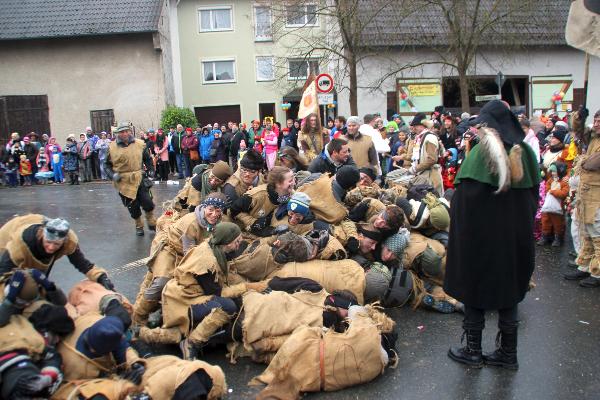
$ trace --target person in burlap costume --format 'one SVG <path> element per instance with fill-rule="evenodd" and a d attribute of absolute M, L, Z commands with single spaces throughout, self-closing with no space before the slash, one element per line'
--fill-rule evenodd
<path fill-rule="evenodd" d="M 223 193 L 214 192 L 209 194 L 193 212 L 184 216 L 168 227 L 166 231 L 158 234 L 152 246 L 149 259 L 147 263 L 148 271 L 141 285 L 135 302 L 134 323 L 142 326 L 146 324 L 149 314 L 159 308 L 162 291 L 167 282 L 173 277 L 173 272 L 180 261 L 190 249 L 208 239 L 211 233 L 219 222 L 226 209 L 227 199 Z"/>
<path fill-rule="evenodd" d="M 302 392 L 334 391 L 370 381 L 382 373 L 387 365 L 396 363 L 396 356 L 393 348 L 396 341 L 392 338 L 389 345 L 384 348 L 382 338 L 393 337 L 394 322 L 381 313 L 372 318 L 371 313 L 373 309 L 369 307 L 351 306 L 348 312 L 348 329 L 342 333 L 317 327 L 304 326 L 298 329 L 285 341 L 265 371 L 250 382 L 251 385 L 268 384 L 257 396 L 258 400 L 275 399 L 299 399 Z"/>
<path fill-rule="evenodd" d="M 448 246 L 448 235 L 450 224 L 450 203 L 444 198 L 438 198 L 432 193 L 427 193 L 424 198 L 420 201 L 413 199 L 409 200 L 405 198 L 396 199 L 396 204 L 402 209 L 406 217 L 407 223 L 410 225 L 411 231 L 416 231 L 428 237 L 440 241 L 444 246 Z"/>
<path fill-rule="evenodd" d="M 581 243 L 576 262 L 578 269 L 571 273 L 564 275 L 567 280 L 580 280 L 580 286 L 589 288 L 600 287 L 600 110 L 595 113 L 593 121 L 593 130 L 585 133 L 584 140 L 588 144 L 586 153 L 579 159 L 576 168 L 580 180 L 577 195 L 577 215 L 579 221 L 581 236 Z"/>
<path fill-rule="evenodd" d="M 377 199 L 367 198 L 361 202 L 350 211 L 349 215 L 349 219 L 359 224 L 370 224 L 380 232 L 383 240 L 395 233 L 404 225 L 404 215 L 402 209 L 395 205 L 386 205 Z"/>
<path fill-rule="evenodd" d="M 295 180 L 293 172 L 288 168 L 280 166 L 275 166 L 269 173 L 267 179 L 267 184 L 256 187 L 245 193 L 235 202 L 231 205 L 230 211 L 230 215 L 234 222 L 238 224 L 243 231 L 255 236 L 264 237 L 274 235 L 275 229 L 272 225 L 273 215 L 279 212 L 285 212 L 287 204 L 293 192 L 295 184 Z"/>
<path fill-rule="evenodd" d="M 530 280 L 535 267 L 535 245 L 533 239 L 533 225 L 539 197 L 540 172 L 537 159 L 531 147 L 524 142 L 524 133 L 518 121 L 505 102 L 495 100 L 487 103 L 481 110 L 479 116 L 471 122 L 478 127 L 479 142 L 469 153 L 463 162 L 454 182 L 456 190 L 453 196 L 450 212 L 451 220 L 444 287 L 446 293 L 464 304 L 465 316 L 463 326 L 466 343 L 465 347 L 451 347 L 447 355 L 455 361 L 479 368 L 483 363 L 518 369 L 517 353 L 518 305 L 524 298 L 530 286 Z M 482 355 L 481 343 L 486 310 L 498 310 L 499 347 L 496 351 Z"/>
<path fill-rule="evenodd" d="M 185 359 L 194 358 L 199 346 L 207 342 L 216 331 L 228 322 L 237 311 L 237 306 L 231 299 L 239 296 L 250 289 L 263 290 L 267 285 L 262 283 L 243 283 L 227 286 L 228 266 L 227 255 L 237 250 L 241 242 L 241 231 L 237 225 L 227 222 L 222 222 L 216 226 L 210 239 L 191 249 L 175 269 L 173 278 L 166 285 L 162 294 L 163 327 L 151 329 L 144 327 L 140 329 L 140 339 L 150 343 L 178 343 L 183 335 L 184 339 L 180 344 Z"/>
<path fill-rule="evenodd" d="M 321 124 L 319 117 L 316 113 L 310 113 L 305 119 L 298 136 L 298 146 L 304 156 L 307 160 L 309 162 L 318 157 L 329 140 L 329 136 L 327 131 Z"/>
<path fill-rule="evenodd" d="M 377 169 L 378 161 L 378 156 L 372 139 L 370 136 L 362 134 L 359 130 L 360 126 L 360 118 L 356 116 L 350 116 L 347 121 L 347 141 L 353 158 L 358 168 L 369 167 L 375 170 Z"/>
<path fill-rule="evenodd" d="M 77 236 L 66 220 L 58 218 L 51 219 L 39 214 L 30 214 L 13 218 L 0 228 L 0 273 L 7 273 L 14 270 L 32 268 L 49 275 L 56 261 L 62 257 L 67 256 L 72 265 L 89 279 L 97 282 L 109 289 L 115 288 L 108 276 L 106 271 L 87 260 L 80 248 Z"/>
<path fill-rule="evenodd" d="M 264 165 L 264 161 L 261 154 L 250 148 L 240 160 L 240 167 L 234 174 L 229 177 L 223 186 L 222 192 L 227 196 L 229 202 L 233 203 L 241 196 L 253 188 L 265 183 L 264 177 L 261 173 Z"/>
<path fill-rule="evenodd" d="M 178 211 L 187 210 L 187 212 L 193 212 L 196 207 L 199 206 L 209 193 L 214 192 L 222 192 L 225 182 L 231 177 L 233 172 L 230 166 L 225 161 L 218 161 L 211 165 L 202 164 L 194 168 L 193 176 L 187 179 L 185 185 L 178 193 L 173 200 L 173 208 Z"/>
<path fill-rule="evenodd" d="M 154 164 L 152 158 L 144 141 L 135 138 L 131 131 L 131 126 L 127 123 L 121 123 L 117 128 L 117 135 L 116 140 L 110 143 L 105 162 L 105 170 L 118 192 L 123 204 L 129 211 L 131 218 L 135 220 L 136 235 L 144 236 L 144 224 L 141 218 L 143 208 L 148 228 L 152 231 L 156 230 L 156 220 L 153 213 L 155 207 L 148 182 L 154 177 Z"/>
<path fill-rule="evenodd" d="M 444 192 L 440 165 L 437 163 L 440 156 L 440 147 L 444 148 L 439 141 L 438 136 L 433 132 L 429 130 L 432 126 L 431 121 L 427 120 L 423 113 L 417 113 L 409 125 L 414 128 L 416 134 L 414 144 L 412 148 L 410 172 L 415 175 L 414 184 L 429 184 L 433 186 L 439 196 L 443 196 Z"/>

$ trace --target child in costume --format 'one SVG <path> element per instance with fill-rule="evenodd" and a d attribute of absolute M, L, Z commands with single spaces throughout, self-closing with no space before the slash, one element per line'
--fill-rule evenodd
<path fill-rule="evenodd" d="M 558 247 L 562 245 L 564 239 L 565 227 L 565 219 L 564 210 L 565 201 L 569 193 L 568 175 L 566 174 L 567 166 L 564 162 L 556 161 L 548 167 L 547 178 L 545 182 L 546 195 L 541 210 L 541 217 L 542 235 L 537 245 L 546 245 L 552 243 L 552 247 Z"/>
<path fill-rule="evenodd" d="M 62 153 L 57 146 L 52 146 L 51 153 L 51 159 L 52 169 L 54 173 L 54 184 L 63 183 L 64 179 L 62 170 L 63 162 L 63 157 Z"/>
<path fill-rule="evenodd" d="M 21 154 L 20 156 L 19 169 L 19 173 L 24 179 L 24 186 L 31 186 L 32 184 L 32 167 L 31 162 L 27 159 L 25 154 Z"/>

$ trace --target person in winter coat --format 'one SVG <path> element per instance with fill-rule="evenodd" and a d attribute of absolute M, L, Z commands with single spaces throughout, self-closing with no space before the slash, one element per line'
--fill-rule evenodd
<path fill-rule="evenodd" d="M 241 141 L 245 141 L 246 144 L 248 139 L 245 132 L 239 128 L 237 124 L 232 124 L 232 137 L 230 142 L 229 155 L 229 163 L 235 173 L 237 169 L 237 162 L 239 158 L 240 146 Z"/>
<path fill-rule="evenodd" d="M 212 129 L 214 139 L 211 144 L 211 162 L 223 161 L 226 162 L 228 161 L 228 157 L 226 148 L 226 144 L 223 138 L 222 131 L 217 129 L 217 130 Z"/>
<path fill-rule="evenodd" d="M 184 137 L 181 144 L 184 159 L 185 171 L 185 177 L 187 178 L 191 177 L 193 168 L 196 166 L 199 158 L 198 148 L 199 144 L 198 138 L 194 135 L 191 128 L 186 128 Z"/>
<path fill-rule="evenodd" d="M 31 162 L 27 159 L 25 154 L 21 154 L 20 156 L 19 167 L 19 174 L 24 180 L 23 186 L 31 186 L 32 184 L 32 176 L 33 178 L 32 166 Z"/>
<path fill-rule="evenodd" d="M 564 243 L 565 223 L 564 206 L 565 200 L 569 193 L 569 188 L 566 163 L 560 161 L 556 161 L 549 166 L 546 182 L 546 198 L 541 210 L 542 235 L 537 244 L 542 246 L 552 243 L 552 247 L 559 247 Z"/>
<path fill-rule="evenodd" d="M 531 127 L 530 121 L 526 119 L 520 119 L 520 123 L 526 136 L 525 137 L 524 142 L 530 145 L 536 156 L 536 159 L 541 163 L 540 145 L 539 140 L 537 136 Z"/>
<path fill-rule="evenodd" d="M 77 146 L 74 137 L 70 136 L 67 139 L 65 148 L 63 152 L 64 156 L 64 168 L 65 172 L 69 174 L 70 182 L 71 185 L 79 185 L 79 160 Z"/>
<path fill-rule="evenodd" d="M 200 143 L 199 147 L 201 159 L 203 164 L 209 164 L 211 161 L 211 155 L 212 143 L 214 140 L 214 135 L 210 134 L 210 130 L 207 126 L 202 129 L 202 134 L 200 138 Z"/>
<path fill-rule="evenodd" d="M 312 173 L 325 173 L 333 176 L 340 168 L 346 165 L 356 166 L 355 162 L 350 154 L 349 145 L 345 139 L 338 138 L 332 140 L 326 145 L 321 153 L 317 158 L 313 159 L 308 168 L 308 171 Z"/>
<path fill-rule="evenodd" d="M 277 140 L 279 133 L 277 129 L 277 126 L 273 124 L 273 119 L 269 117 L 265 117 L 265 129 L 263 138 L 267 168 L 269 171 L 275 166 L 275 162 L 277 158 L 278 146 L 278 140 Z"/>
<path fill-rule="evenodd" d="M 169 162 L 168 143 L 168 139 L 166 138 L 162 129 L 158 129 L 157 132 L 156 141 L 154 149 L 157 159 L 157 170 L 159 177 L 161 181 L 167 181 L 169 176 Z"/>
<path fill-rule="evenodd" d="M 106 132 L 102 131 L 99 138 L 95 145 L 95 150 L 97 153 L 99 162 L 100 176 L 103 181 L 108 179 L 104 166 L 105 161 L 108 153 L 108 149 L 110 141 L 107 137 Z"/>
<path fill-rule="evenodd" d="M 91 156 L 91 151 L 90 146 L 85 134 L 81 133 L 78 145 L 78 152 L 80 163 L 81 168 L 82 166 L 82 178 L 83 182 L 90 182 L 92 179 Z"/>
<path fill-rule="evenodd" d="M 51 159 L 51 163 L 54 174 L 54 183 L 57 184 L 63 183 L 64 179 L 62 168 L 63 166 L 63 157 L 62 153 L 56 145 L 52 149 Z"/>
<path fill-rule="evenodd" d="M 61 151 L 62 151 L 61 147 L 58 144 L 55 137 L 51 137 L 48 139 L 48 143 L 44 146 L 47 158 L 47 160 L 51 161 L 52 146 L 58 146 L 58 150 Z"/>
<path fill-rule="evenodd" d="M 450 296 L 463 303 L 465 316 L 463 326 L 466 338 L 466 346 L 449 348 L 448 356 L 455 361 L 479 368 L 484 364 L 501 366 L 511 369 L 518 369 L 517 353 L 518 305 L 526 295 L 535 265 L 535 247 L 533 241 L 533 224 L 537 205 L 540 176 L 537 161 L 531 148 L 523 142 L 525 136 L 519 123 L 506 104 L 498 99 L 487 103 L 473 123 L 479 126 L 478 134 L 480 141 L 469 153 L 462 164 L 454 182 L 456 189 L 452 199 L 451 218 L 444 290 Z M 495 352 L 482 354 L 481 342 L 486 310 L 498 310 L 500 336 L 499 347 Z"/>
<path fill-rule="evenodd" d="M 263 128 L 259 120 L 253 120 L 251 123 L 251 127 L 248 132 L 248 148 L 254 148 L 260 153 L 262 153 L 262 146 L 260 142 L 263 132 Z"/>

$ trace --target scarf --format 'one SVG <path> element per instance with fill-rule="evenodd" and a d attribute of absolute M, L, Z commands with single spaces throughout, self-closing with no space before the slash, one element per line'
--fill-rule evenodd
<path fill-rule="evenodd" d="M 194 211 L 196 218 L 196 219 L 201 227 L 203 228 L 208 232 L 212 232 L 217 224 L 213 225 L 208 222 L 205 217 L 205 212 L 204 207 L 196 207 Z"/>

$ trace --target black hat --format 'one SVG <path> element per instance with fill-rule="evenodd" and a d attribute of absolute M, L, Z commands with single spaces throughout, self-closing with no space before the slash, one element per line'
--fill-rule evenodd
<path fill-rule="evenodd" d="M 49 304 L 44 304 L 29 317 L 29 320 L 37 331 L 44 332 L 51 332 L 59 335 L 64 336 L 74 331 L 75 328 L 74 323 L 70 316 L 69 316 L 65 307 Z"/>
<path fill-rule="evenodd" d="M 567 133 L 567 129 L 562 126 L 558 125 L 554 128 L 554 129 L 551 134 L 551 136 L 561 141 L 562 142 L 564 142 L 566 136 L 568 132 Z"/>
<path fill-rule="evenodd" d="M 349 165 L 345 165 L 338 170 L 335 175 L 335 179 L 342 188 L 347 191 L 355 187 L 358 182 L 359 182 L 360 178 L 360 174 L 358 168 L 354 166 Z"/>
<path fill-rule="evenodd" d="M 255 171 L 259 171 L 263 169 L 263 165 L 264 161 L 260 153 L 253 149 L 249 149 L 246 153 L 240 162 L 241 167 Z"/>
<path fill-rule="evenodd" d="M 518 120 L 505 103 L 500 100 L 492 100 L 485 105 L 480 111 L 478 117 L 470 121 L 471 126 L 483 124 L 496 130 L 500 136 L 503 142 L 511 146 L 522 142 L 525 136 Z"/>
<path fill-rule="evenodd" d="M 423 113 L 417 113 L 413 118 L 411 122 L 410 121 L 410 126 L 424 125 L 422 123 L 423 120 L 427 119 L 426 115 Z"/>
<path fill-rule="evenodd" d="M 376 174 L 373 168 L 369 167 L 363 167 L 359 169 L 359 172 L 365 174 L 371 178 L 371 180 L 375 181 L 376 177 Z"/>

